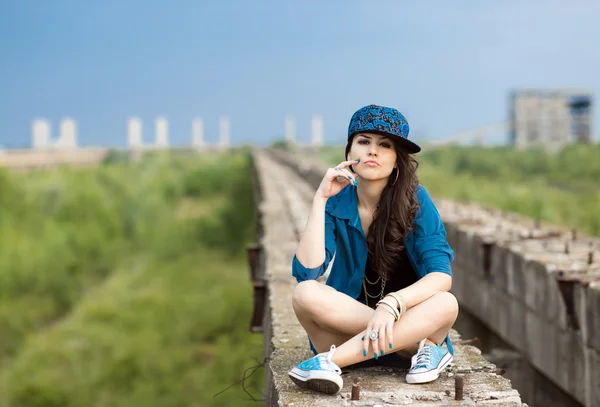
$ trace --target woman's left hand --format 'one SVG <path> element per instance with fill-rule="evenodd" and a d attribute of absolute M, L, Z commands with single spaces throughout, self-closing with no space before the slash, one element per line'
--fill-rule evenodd
<path fill-rule="evenodd" d="M 374 314 L 369 322 L 363 338 L 363 355 L 367 356 L 369 352 L 369 345 L 372 345 L 372 350 L 376 358 L 384 355 L 386 350 L 391 350 L 393 341 L 393 325 L 395 321 L 394 315 L 382 306 L 378 306 Z M 370 336 L 372 331 L 376 331 L 378 334 L 376 340 L 372 340 Z"/>

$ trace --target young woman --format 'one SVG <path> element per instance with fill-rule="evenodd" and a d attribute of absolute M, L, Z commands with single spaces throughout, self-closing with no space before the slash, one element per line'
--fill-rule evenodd
<path fill-rule="evenodd" d="M 418 145 L 408 140 L 409 126 L 404 116 L 396 109 L 369 104 L 355 112 L 350 121 L 345 161 L 327 171 L 313 199 L 312 209 L 292 263 L 292 273 L 299 283 L 294 292 L 293 305 L 297 318 L 308 334 L 311 350 L 317 355 L 299 364 L 289 372 L 291 379 L 299 386 L 331 394 L 337 393 L 342 387 L 341 368 L 371 359 L 396 358 L 400 355 L 412 355 L 412 365 L 406 377 L 407 383 L 423 383 L 435 380 L 453 359 L 453 349 L 448 334 L 458 315 L 458 303 L 450 292 L 452 276 L 450 264 L 453 259 L 453 252 L 447 243 L 445 230 L 438 212 L 425 188 L 420 185 L 416 175 L 417 163 L 411 155 L 421 150 Z M 335 254 L 326 286 L 316 281 L 327 269 Z"/>

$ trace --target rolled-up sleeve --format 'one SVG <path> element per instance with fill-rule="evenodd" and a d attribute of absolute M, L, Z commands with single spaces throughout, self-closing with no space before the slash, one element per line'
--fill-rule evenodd
<path fill-rule="evenodd" d="M 301 264 L 295 254 L 292 263 L 292 274 L 296 279 L 299 282 L 307 280 L 315 280 L 324 274 L 327 269 L 336 249 L 335 228 L 335 224 L 333 216 L 326 211 L 325 214 L 325 258 L 323 263 L 321 266 L 314 268 L 308 268 Z"/>
<path fill-rule="evenodd" d="M 446 232 L 440 215 L 428 192 L 424 187 L 420 186 L 418 193 L 420 208 L 415 219 L 415 248 L 421 264 L 422 264 L 426 273 L 437 272 L 442 272 L 452 276 L 451 263 L 454 259 L 454 254 L 446 239 Z"/>

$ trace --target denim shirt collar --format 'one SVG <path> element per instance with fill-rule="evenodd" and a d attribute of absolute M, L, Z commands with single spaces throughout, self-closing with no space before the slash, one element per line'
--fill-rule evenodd
<path fill-rule="evenodd" d="M 336 218 L 348 220 L 348 225 L 361 232 L 362 236 L 366 236 L 363 230 L 358 211 L 358 200 L 356 186 L 348 185 L 336 195 L 330 199 L 326 208 L 326 211 Z M 407 243 L 412 241 L 413 235 L 412 229 L 404 238 Z"/>
<path fill-rule="evenodd" d="M 348 185 L 333 198 L 337 198 L 332 203 L 331 208 L 327 211 L 332 215 L 339 219 L 345 219 L 349 221 L 348 224 L 363 233 L 358 210 L 358 203 L 356 186 Z"/>

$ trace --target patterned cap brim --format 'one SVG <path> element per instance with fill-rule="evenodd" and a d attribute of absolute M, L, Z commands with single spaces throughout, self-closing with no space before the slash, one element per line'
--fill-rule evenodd
<path fill-rule="evenodd" d="M 347 138 L 349 139 L 357 134 L 364 133 L 370 133 L 377 134 L 391 138 L 399 145 L 404 152 L 411 154 L 415 154 L 421 152 L 421 147 L 415 143 L 407 139 L 400 136 L 380 131 L 374 130 L 369 130 L 367 131 L 359 131 L 352 134 Z"/>

